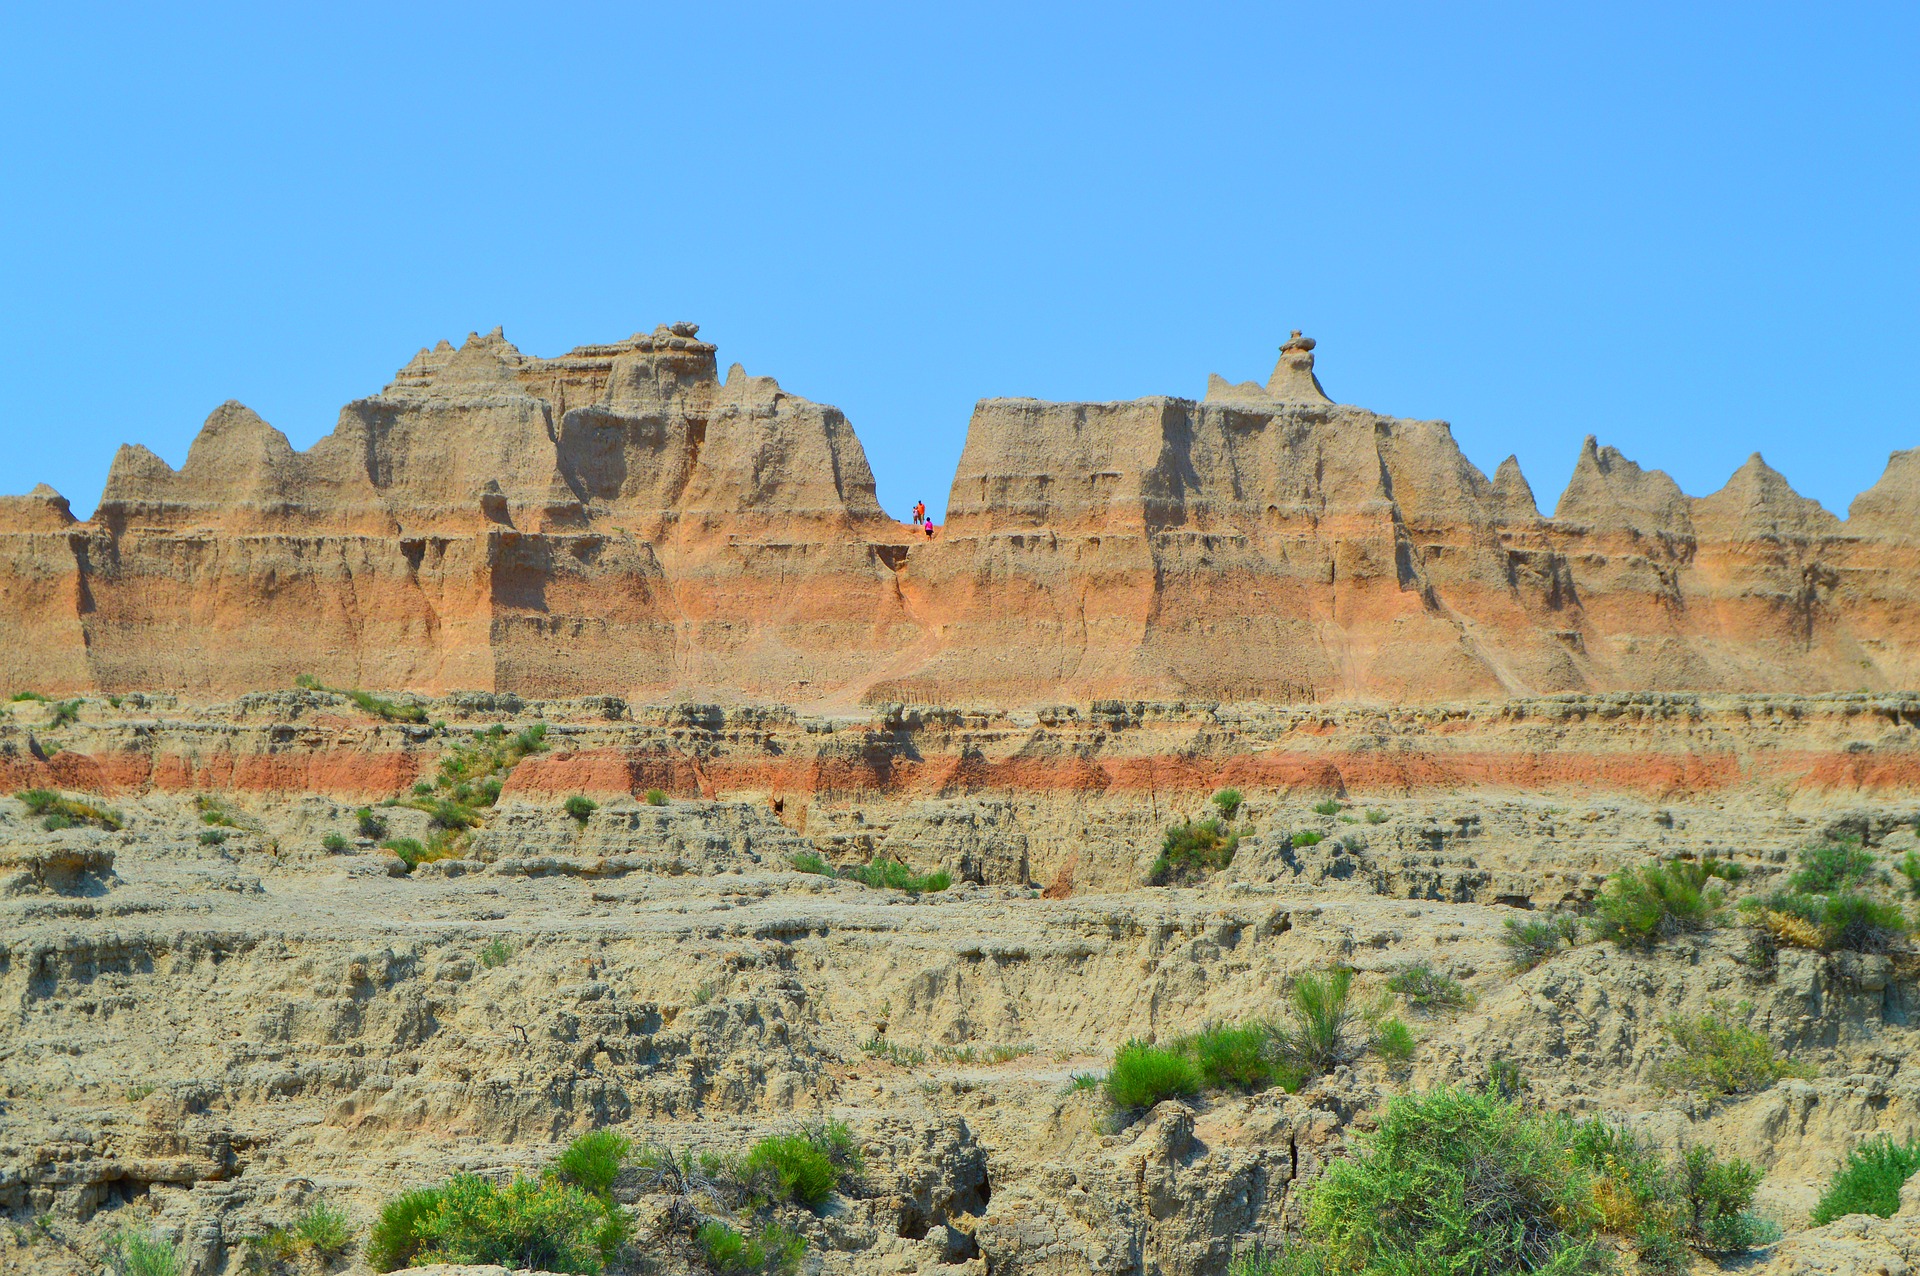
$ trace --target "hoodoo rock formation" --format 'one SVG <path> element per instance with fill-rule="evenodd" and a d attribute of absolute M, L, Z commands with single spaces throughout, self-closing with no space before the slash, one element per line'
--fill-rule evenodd
<path fill-rule="evenodd" d="M 1331 401 L 1314 373 L 1313 341 L 1294 333 L 1266 384 L 1211 378 L 1205 398 L 1074 404 L 992 398 L 976 406 L 940 537 L 918 538 L 881 512 L 863 449 L 843 415 L 733 366 L 723 380 L 695 325 L 683 323 L 547 360 L 523 355 L 496 331 L 420 352 L 380 394 L 347 405 L 334 432 L 305 452 L 237 402 L 214 410 L 179 471 L 137 444 L 121 448 L 94 516 L 81 523 L 51 488 L 0 500 L 0 684 L 52 693 L 164 689 L 211 695 L 286 686 L 300 673 L 348 687 L 836 702 L 1040 703 L 1093 695 L 1327 701 L 1633 690 L 1820 692 L 1914 686 L 1920 676 L 1920 451 L 1900 452 L 1844 522 L 1798 494 L 1756 454 L 1719 492 L 1697 499 L 1590 438 L 1553 517 L 1545 518 L 1511 457 L 1490 480 L 1465 458 L 1444 422 L 1399 420 Z"/>

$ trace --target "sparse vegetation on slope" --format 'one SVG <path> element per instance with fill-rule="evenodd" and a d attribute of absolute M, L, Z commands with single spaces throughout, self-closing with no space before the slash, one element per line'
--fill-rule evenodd
<path fill-rule="evenodd" d="M 31 815 L 41 817 L 44 828 L 49 831 L 89 824 L 111 831 L 117 831 L 125 825 L 119 812 L 45 789 L 30 789 L 16 792 L 13 796 L 24 805 Z"/>
<path fill-rule="evenodd" d="M 1813 1076 L 1813 1069 L 1782 1059 L 1771 1042 L 1760 1033 L 1730 1021 L 1726 1006 L 1717 1003 L 1708 1013 L 1693 1017 L 1675 1016 L 1662 1021 L 1660 1026 L 1678 1053 L 1658 1066 L 1657 1077 L 1661 1084 L 1673 1089 L 1692 1090 L 1711 1095 L 1729 1095 L 1760 1090 L 1787 1076 Z"/>
<path fill-rule="evenodd" d="M 299 675 L 295 680 L 297 686 L 307 690 L 342 695 L 366 712 L 385 721 L 425 724 L 428 720 L 426 710 L 418 704 L 403 704 L 376 696 L 362 690 L 333 688 L 325 685 L 310 675 Z"/>
<path fill-rule="evenodd" d="M 1824 952 L 1842 951 L 1883 952 L 1904 945 L 1915 925 L 1896 899 L 1888 898 L 1892 883 L 1869 854 L 1850 841 L 1809 848 L 1801 853 L 1799 870 L 1789 879 L 1788 889 L 1741 901 L 1740 914 L 1766 945 L 1795 947 Z"/>
<path fill-rule="evenodd" d="M 1920 1169 L 1920 1138 L 1899 1145 L 1883 1134 L 1853 1148 L 1812 1211 L 1810 1223 L 1818 1227 L 1850 1214 L 1867 1214 L 1886 1218 L 1898 1211 L 1900 1190 L 1906 1181 Z"/>
<path fill-rule="evenodd" d="M 1596 902 L 1593 921 L 1594 933 L 1622 947 L 1649 948 L 1663 941 L 1712 929 L 1726 913 L 1726 899 L 1719 881 L 1737 881 L 1744 875 L 1738 866 L 1708 857 L 1701 861 L 1676 860 L 1657 862 L 1613 873 Z"/>
<path fill-rule="evenodd" d="M 1239 844 L 1240 834 L 1219 817 L 1199 821 L 1187 821 L 1167 829 L 1160 853 L 1149 870 L 1149 880 L 1155 885 L 1194 880 L 1208 872 L 1217 871 L 1231 864 Z"/>

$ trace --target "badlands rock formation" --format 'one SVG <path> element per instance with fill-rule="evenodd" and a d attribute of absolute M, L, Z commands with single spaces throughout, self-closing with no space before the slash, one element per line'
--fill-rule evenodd
<path fill-rule="evenodd" d="M 50 488 L 0 500 L 0 694 L 0 765 L 0 1273 L 98 1276 L 119 1234 L 158 1237 L 192 1276 L 365 1276 L 365 1241 L 383 1201 L 455 1174 L 532 1174 L 578 1133 L 610 1127 L 645 1145 L 724 1158 L 825 1121 L 846 1122 L 865 1159 L 821 1207 L 738 1208 L 803 1236 L 807 1276 L 1224 1276 L 1236 1260 L 1298 1236 L 1304 1191 L 1401 1095 L 1517 1067 L 1529 1104 L 1621 1123 L 1670 1156 L 1704 1145 L 1765 1170 L 1757 1204 L 1787 1235 L 1740 1265 L 1789 1276 L 1920 1270 L 1920 1183 L 1899 1213 L 1808 1227 L 1810 1209 L 1860 1140 L 1920 1138 L 1920 949 L 1824 952 L 1763 944 L 1737 918 L 1639 950 L 1581 941 L 1517 969 L 1506 923 L 1590 913 L 1609 873 L 1659 860 L 1723 857 L 1744 869 L 1737 897 L 1778 890 L 1807 846 L 1849 838 L 1869 860 L 1872 891 L 1912 912 L 1899 866 L 1920 855 L 1920 451 L 1902 453 L 1840 521 L 1755 458 L 1703 499 L 1591 440 L 1552 519 L 1511 459 L 1487 479 L 1438 423 L 1394 420 L 1330 401 L 1297 332 L 1266 383 L 1211 380 L 1205 398 L 1080 405 L 992 399 L 977 406 L 941 533 L 929 541 L 883 515 L 862 450 L 842 415 L 742 372 L 682 324 L 549 360 L 524 357 L 497 332 L 424 352 L 306 453 L 238 403 L 216 410 L 180 470 L 128 446 L 88 522 Z M 1123 1043 L 1279 1014 L 1291 978 L 1341 966 L 1413 1025 L 1412 1058 L 1352 1057 L 1297 1090 L 1212 1091 L 1116 1114 L 1089 1085 Z M 1678 1047 L 1662 1021 L 1714 1012 L 1759 1032 L 1800 1074 L 1717 1098 L 1661 1086 Z M 690 1233 L 712 1201 L 629 1170 L 613 1190 L 634 1231 L 616 1276 L 710 1276 Z M 1157 886 L 1162 836 L 1229 785 L 1245 796 L 1227 866 Z M 344 1211 L 352 1243 L 331 1257 L 273 1243 L 317 1201 Z M 1469 1004 L 1421 1010 L 1385 985 L 1416 960 L 1466 987 Z M 951 876 L 949 889 L 912 894 L 846 876 L 881 860 Z"/>
<path fill-rule="evenodd" d="M 139 445 L 122 447 L 94 516 L 83 524 L 50 488 L 0 500 L 0 684 L 59 694 L 165 689 L 215 696 L 288 685 L 303 672 L 340 686 L 851 704 L 898 701 L 1015 706 L 1094 697 L 1400 701 L 1605 690 L 1850 691 L 1920 683 L 1920 451 L 1900 453 L 1844 522 L 1797 494 L 1756 455 L 1720 492 L 1696 499 L 1589 438 L 1553 518 L 1544 518 L 1511 458 L 1489 479 L 1464 458 L 1445 423 L 1398 420 L 1329 401 L 1314 373 L 1313 341 L 1294 336 L 1266 384 L 1212 378 L 1205 398 L 1071 404 L 993 398 L 976 407 L 941 534 L 930 543 L 882 514 L 863 450 L 843 416 L 733 366 L 724 380 L 694 324 L 678 324 L 550 360 L 523 356 L 496 331 L 420 352 L 379 395 L 347 405 L 334 432 L 304 453 L 239 403 L 215 410 L 178 471 Z"/>

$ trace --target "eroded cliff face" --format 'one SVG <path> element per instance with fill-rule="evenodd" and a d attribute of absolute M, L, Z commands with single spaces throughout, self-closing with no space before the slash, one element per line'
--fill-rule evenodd
<path fill-rule="evenodd" d="M 976 407 L 941 533 L 930 541 L 882 514 L 864 452 L 843 415 L 733 366 L 723 381 L 695 325 L 678 324 L 549 360 L 523 356 L 497 331 L 420 352 L 379 395 L 347 405 L 334 432 L 305 452 L 236 402 L 215 410 L 179 471 L 137 445 L 121 449 L 93 519 L 78 523 L 51 489 L 0 500 L 0 683 L 57 692 L 167 688 L 208 695 L 282 686 L 305 672 L 337 685 L 656 697 L 675 694 L 827 704 L 918 702 L 1026 704 L 1095 696 L 1200 697 L 1230 700 L 1406 700 L 1621 689 L 1814 692 L 1911 686 L 1920 680 L 1920 452 L 1901 452 L 1844 522 L 1798 494 L 1756 455 L 1718 493 L 1697 499 L 1590 438 L 1554 517 L 1543 518 L 1515 461 L 1488 478 L 1464 457 L 1444 422 L 1396 420 L 1329 400 L 1314 373 L 1313 342 L 1294 336 L 1266 384 L 1212 378 L 1206 398 L 1083 404 L 988 399 Z"/>

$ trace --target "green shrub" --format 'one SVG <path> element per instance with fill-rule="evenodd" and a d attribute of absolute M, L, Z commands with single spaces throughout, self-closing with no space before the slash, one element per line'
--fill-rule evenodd
<path fill-rule="evenodd" d="M 1221 819 L 1214 818 L 1201 821 L 1188 821 L 1170 827 L 1165 834 L 1161 851 L 1149 870 L 1149 879 L 1155 885 L 1194 879 L 1206 872 L 1224 869 L 1232 862 L 1240 839 L 1239 831 L 1228 828 Z"/>
<path fill-rule="evenodd" d="M 1680 1053 L 1657 1067 L 1656 1079 L 1668 1088 L 1692 1090 L 1711 1095 L 1726 1095 L 1761 1090 L 1786 1076 L 1813 1076 L 1811 1069 L 1780 1058 L 1771 1042 L 1762 1034 L 1729 1021 L 1723 1005 L 1716 1004 L 1709 1013 L 1696 1017 L 1672 1017 L 1659 1024 Z"/>
<path fill-rule="evenodd" d="M 797 1271 L 806 1251 L 806 1240 L 776 1223 L 768 1223 L 757 1237 L 744 1236 L 726 1223 L 711 1218 L 700 1225 L 694 1235 L 698 1252 L 710 1271 L 721 1274 L 770 1270 L 788 1276 Z"/>
<path fill-rule="evenodd" d="M 751 1148 L 741 1164 L 741 1180 L 778 1200 L 790 1200 L 816 1209 L 824 1204 L 837 1185 L 840 1174 L 828 1151 L 803 1134 L 765 1137 Z"/>
<path fill-rule="evenodd" d="M 48 699 L 44 694 L 30 690 L 14 692 L 10 697 L 10 702 L 36 702 L 45 703 Z"/>
<path fill-rule="evenodd" d="M 158 1238 L 128 1230 L 118 1234 L 109 1242 L 115 1276 L 183 1276 L 185 1265 L 177 1250 L 172 1244 Z"/>
<path fill-rule="evenodd" d="M 322 840 L 322 848 L 331 853 L 343 853 L 350 845 L 345 837 L 337 833 L 327 833 Z"/>
<path fill-rule="evenodd" d="M 1788 879 L 1788 889 L 1794 893 L 1829 894 L 1881 878 L 1871 853 L 1862 848 L 1857 839 L 1848 839 L 1802 850 L 1798 856 L 1801 867 Z"/>
<path fill-rule="evenodd" d="M 220 846 L 228 840 L 229 834 L 227 830 L 218 828 L 209 828 L 201 831 L 198 836 L 198 843 L 205 846 Z"/>
<path fill-rule="evenodd" d="M 645 801 L 647 805 L 658 807 L 667 805 L 667 795 L 661 790 L 656 788 L 647 790 L 645 794 Z"/>
<path fill-rule="evenodd" d="M 869 1054 L 903 1068 L 914 1068 L 927 1062 L 927 1053 L 915 1047 L 893 1043 L 877 1034 L 861 1044 L 861 1049 Z"/>
<path fill-rule="evenodd" d="M 396 838 L 384 842 L 380 848 L 400 857 L 409 872 L 423 862 L 427 861 L 429 857 L 428 848 L 416 839 L 410 838 Z"/>
<path fill-rule="evenodd" d="M 1827 895 L 1781 892 L 1741 902 L 1742 918 L 1780 944 L 1826 952 L 1844 950 L 1876 953 L 1896 946 L 1912 930 L 1912 924 L 1898 905 L 1851 891 Z"/>
<path fill-rule="evenodd" d="M 1242 795 L 1238 788 L 1226 787 L 1214 793 L 1211 799 L 1221 818 L 1229 821 L 1233 820 L 1244 802 Z"/>
<path fill-rule="evenodd" d="M 213 795 L 203 794 L 195 797 L 195 807 L 203 824 L 214 827 L 237 828 L 241 827 L 240 822 L 223 801 Z"/>
<path fill-rule="evenodd" d="M 506 939 L 496 935 L 479 949 L 479 960 L 484 968 L 493 969 L 504 965 L 512 957 L 513 949 Z"/>
<path fill-rule="evenodd" d="M 1312 810 L 1317 814 L 1330 817 L 1338 815 L 1343 808 L 1343 804 L 1334 799 L 1330 798 L 1321 801 L 1313 805 Z"/>
<path fill-rule="evenodd" d="M 48 729 L 58 729 L 76 722 L 83 702 L 78 699 L 56 703 L 53 707 L 52 715 L 47 725 Z"/>
<path fill-rule="evenodd" d="M 1400 967 L 1387 981 L 1388 990 L 1408 998 L 1408 1002 L 1423 1009 L 1449 1009 L 1462 1008 L 1472 1003 L 1472 995 L 1456 981 L 1435 971 L 1425 962 L 1414 962 Z"/>
<path fill-rule="evenodd" d="M 1897 872 L 1908 879 L 1909 892 L 1916 898 L 1920 898 L 1920 852 L 1909 851 L 1895 866 Z"/>
<path fill-rule="evenodd" d="M 1321 1177 L 1306 1189 L 1303 1236 L 1277 1270 L 1401 1274 L 1445 1272 L 1453 1276 L 1500 1276 L 1521 1271 L 1565 1275 L 1606 1270 L 1609 1256 L 1590 1207 L 1590 1178 L 1566 1147 L 1557 1121 L 1485 1092 L 1441 1089 L 1391 1100 L 1377 1130 L 1358 1136 L 1354 1154 L 1331 1161 Z"/>
<path fill-rule="evenodd" d="M 424 1188 L 407 1192 L 386 1202 L 370 1232 L 366 1256 L 369 1264 L 376 1272 L 390 1272 L 410 1265 L 424 1243 L 423 1227 L 438 1211 L 443 1196 L 440 1188 Z"/>
<path fill-rule="evenodd" d="M 566 814 L 583 825 L 597 808 L 597 804 L 584 796 L 574 795 L 565 800 L 564 807 Z"/>
<path fill-rule="evenodd" d="M 1245 1024 L 1238 1026 L 1213 1026 L 1177 1042 L 1176 1046 L 1194 1062 L 1206 1088 L 1254 1090 L 1275 1079 L 1273 1063 L 1267 1057 L 1272 1034 L 1262 1025 Z"/>
<path fill-rule="evenodd" d="M 430 826 L 449 831 L 459 831 L 471 828 L 479 823 L 479 816 L 473 809 L 460 802 L 441 798 L 427 798 L 412 805 L 428 813 Z"/>
<path fill-rule="evenodd" d="M 47 817 L 42 826 L 50 829 L 74 827 L 84 823 L 93 824 L 109 831 L 119 831 L 125 824 L 118 812 L 45 789 L 29 789 L 16 792 L 13 796 L 25 806 L 31 815 Z"/>
<path fill-rule="evenodd" d="M 1071 1074 L 1064 1089 L 1066 1093 L 1077 1093 L 1098 1090 L 1106 1080 L 1102 1074 L 1087 1072 Z"/>
<path fill-rule="evenodd" d="M 357 810 L 355 816 L 357 833 L 360 837 L 376 840 L 383 839 L 386 835 L 388 828 L 386 821 L 374 813 L 370 808 L 362 807 Z"/>
<path fill-rule="evenodd" d="M 1502 1099 L 1516 1099 L 1527 1090 L 1528 1082 L 1521 1068 L 1513 1061 L 1499 1056 L 1488 1063 L 1482 1089 Z"/>
<path fill-rule="evenodd" d="M 809 851 L 795 854 L 790 857 L 790 865 L 796 872 L 834 877 L 834 869 L 816 852 Z"/>
<path fill-rule="evenodd" d="M 1811 1225 L 1822 1226 L 1850 1214 L 1868 1214 L 1886 1218 L 1898 1211 L 1900 1190 L 1907 1179 L 1920 1170 L 1920 1138 L 1897 1145 L 1885 1134 L 1857 1146 L 1850 1152 L 1812 1212 Z"/>
<path fill-rule="evenodd" d="M 1324 1072 L 1347 1060 L 1354 1051 L 1352 1031 L 1358 1015 L 1350 1003 L 1351 971 L 1342 967 L 1328 972 L 1310 972 L 1297 976 L 1289 985 L 1283 1011 L 1286 1021 L 1274 1029 L 1275 1046 L 1283 1057 L 1295 1063 L 1306 1076 Z"/>
<path fill-rule="evenodd" d="M 914 873 L 910 868 L 896 860 L 877 860 L 847 870 L 841 875 L 870 887 L 898 889 L 912 893 L 943 891 L 951 885 L 951 875 L 942 870 L 923 875 Z"/>
<path fill-rule="evenodd" d="M 1738 868 L 1710 858 L 1699 862 L 1680 860 L 1647 864 L 1636 870 L 1619 870 L 1609 879 L 1595 905 L 1594 931 L 1622 947 L 1648 947 L 1680 935 L 1711 930 L 1725 911 L 1724 891 L 1708 883 L 1716 878 L 1730 880 L 1740 875 Z"/>
<path fill-rule="evenodd" d="M 321 1200 L 316 1200 L 297 1218 L 290 1232 L 299 1245 L 324 1258 L 332 1258 L 347 1251 L 352 1239 L 352 1231 L 348 1217 L 344 1211 Z"/>
<path fill-rule="evenodd" d="M 1506 919 L 1500 941 L 1508 951 L 1510 968 L 1518 972 L 1531 970 L 1557 953 L 1562 946 L 1573 944 L 1578 932 L 1576 919 L 1564 915 L 1546 919 Z"/>
<path fill-rule="evenodd" d="M 1319 844 L 1324 839 L 1324 834 L 1317 830 L 1308 829 L 1299 831 L 1293 834 L 1289 842 L 1293 847 L 1300 848 L 1308 847 Z"/>
<path fill-rule="evenodd" d="M 1677 1177 L 1687 1213 L 1684 1234 L 1688 1242 L 1705 1253 L 1729 1255 L 1743 1253 L 1754 1246 L 1778 1238 L 1779 1228 L 1751 1214 L 1752 1200 L 1764 1173 L 1749 1163 L 1736 1159 L 1722 1162 L 1710 1148 L 1695 1145 L 1684 1154 Z"/>
<path fill-rule="evenodd" d="M 1368 809 L 1365 813 L 1366 823 L 1375 825 L 1385 823 L 1390 817 L 1387 811 L 1376 809 Z"/>
<path fill-rule="evenodd" d="M 392 1270 L 401 1263 L 386 1264 L 392 1254 L 405 1252 L 407 1265 L 434 1263 L 499 1264 L 569 1273 L 600 1273 L 627 1240 L 626 1216 L 616 1207 L 552 1175 L 538 1179 L 519 1178 L 502 1187 L 472 1174 L 459 1174 L 437 1189 L 407 1195 L 383 1209 L 368 1260 L 378 1270 Z M 389 1212 L 404 1202 L 406 1207 L 389 1224 Z"/>
<path fill-rule="evenodd" d="M 1380 1057 L 1392 1063 L 1404 1063 L 1412 1058 L 1417 1045 L 1416 1040 L 1409 1026 L 1397 1017 L 1388 1017 L 1379 1021 L 1374 1028 L 1373 1048 Z"/>
<path fill-rule="evenodd" d="M 1168 1098 L 1196 1095 L 1202 1089 L 1203 1079 L 1197 1065 L 1182 1051 L 1157 1046 L 1142 1040 L 1127 1041 L 1117 1052 L 1106 1079 L 1107 1096 L 1116 1109 L 1127 1110 L 1150 1107 Z"/>
<path fill-rule="evenodd" d="M 614 1183 L 632 1151 L 631 1140 L 611 1129 L 600 1129 L 578 1136 L 554 1161 L 554 1171 L 562 1181 L 574 1184 L 598 1197 L 609 1197 Z"/>

